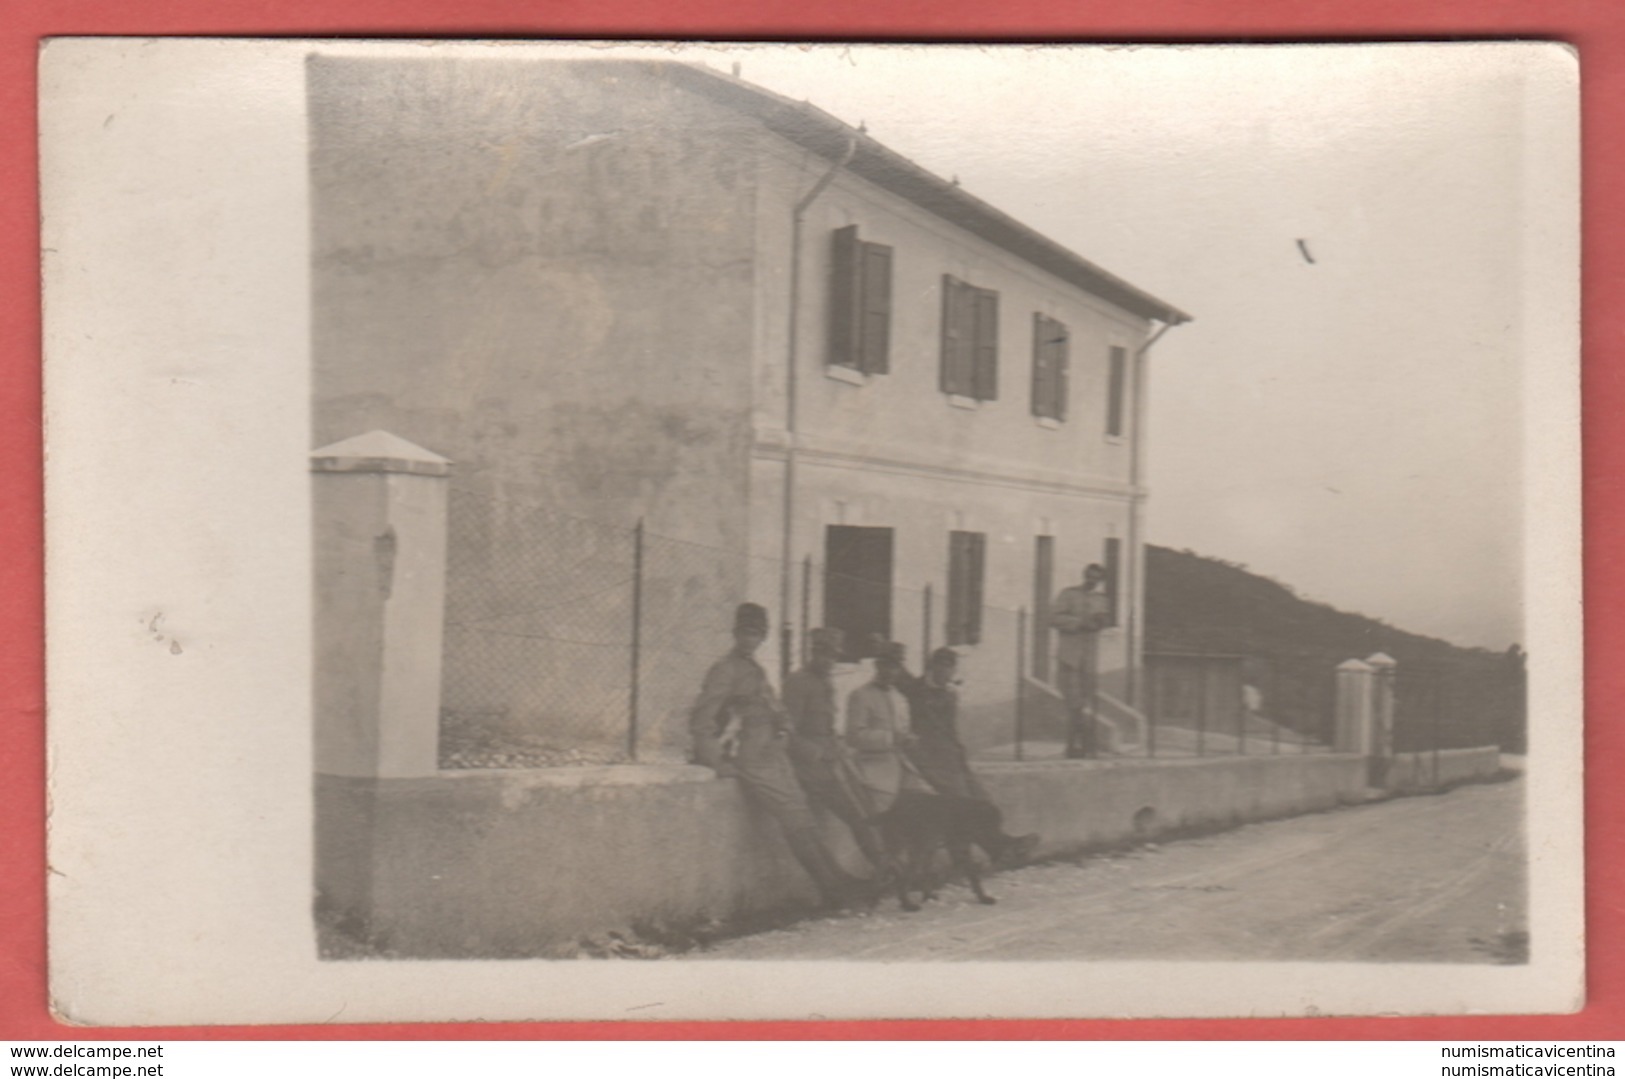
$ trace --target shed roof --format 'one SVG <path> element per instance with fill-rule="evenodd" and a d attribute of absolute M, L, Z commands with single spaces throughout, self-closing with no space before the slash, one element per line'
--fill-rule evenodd
<path fill-rule="evenodd" d="M 1050 273 L 1142 317 L 1176 324 L 1190 321 L 1192 316 L 1114 275 L 993 206 L 932 173 L 810 103 L 800 102 L 706 67 L 676 61 L 619 61 L 634 64 L 756 119 L 773 132 L 832 161 L 839 161 L 856 142 L 848 170 Z"/>

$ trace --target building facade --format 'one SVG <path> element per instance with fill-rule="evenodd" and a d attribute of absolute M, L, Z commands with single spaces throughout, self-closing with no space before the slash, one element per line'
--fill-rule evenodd
<path fill-rule="evenodd" d="M 1118 279 L 822 112 L 703 68 L 660 62 L 316 58 L 309 61 L 315 294 L 315 445 L 381 428 L 453 461 L 444 709 L 543 737 L 594 738 L 639 712 L 646 745 L 680 753 L 683 714 L 707 662 L 726 647 L 729 612 L 747 598 L 768 607 L 792 661 L 807 625 L 840 625 L 856 661 L 874 637 L 961 650 L 967 740 L 988 746 L 1004 739 L 1021 678 L 1041 686 L 1053 676 L 1045 607 L 1093 561 L 1107 565 L 1116 618 L 1100 642 L 1105 688 L 1130 706 L 1138 696 L 1146 344 L 1185 314 Z"/>

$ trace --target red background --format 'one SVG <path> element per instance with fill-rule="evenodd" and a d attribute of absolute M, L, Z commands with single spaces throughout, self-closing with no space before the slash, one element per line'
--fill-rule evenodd
<path fill-rule="evenodd" d="M 1625 584 L 1625 570 L 1611 552 L 1625 508 L 1619 489 L 1625 463 L 1625 377 L 1614 357 L 1625 329 L 1625 5 L 1613 0 L 1251 0 L 1072 0 L 1007 0 L 999 7 L 977 0 L 876 3 L 872 0 L 687 0 L 530 0 L 140 0 L 11 0 L 0 22 L 0 298 L 0 599 L 12 629 L 0 666 L 0 1040 L 55 1039 L 915 1039 L 1379 1039 L 1494 1040 L 1625 1039 L 1625 787 L 1610 774 L 1625 761 L 1625 736 L 1615 719 L 1625 673 L 1611 661 L 1625 642 L 1625 624 L 1605 600 Z M 46 1007 L 41 453 L 35 49 L 43 37 L 74 34 L 149 35 L 405 36 L 998 41 L 1207 41 L 1530 38 L 1569 41 L 1581 52 L 1585 234 L 1584 432 L 1587 559 L 1587 828 L 1588 1006 L 1576 1016 L 1280 1020 L 467 1024 L 98 1029 L 59 1026 Z"/>

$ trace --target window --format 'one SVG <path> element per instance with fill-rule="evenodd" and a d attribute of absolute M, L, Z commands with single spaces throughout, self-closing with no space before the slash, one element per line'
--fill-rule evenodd
<path fill-rule="evenodd" d="M 853 369 L 870 374 L 883 374 L 889 370 L 889 335 L 891 310 L 892 247 L 861 241 L 856 225 L 834 230 L 830 287 L 829 364 Z"/>
<path fill-rule="evenodd" d="M 950 275 L 944 275 L 941 374 L 941 389 L 946 393 L 985 401 L 997 398 L 998 293 L 963 282 Z"/>
<path fill-rule="evenodd" d="M 1125 349 L 1120 347 L 1111 347 L 1110 352 L 1110 364 L 1107 408 L 1106 433 L 1110 436 L 1121 436 L 1124 432 L 1125 399 L 1127 376 L 1127 354 Z"/>
<path fill-rule="evenodd" d="M 1036 312 L 1034 318 L 1032 393 L 1031 411 L 1034 416 L 1062 421 L 1066 418 L 1068 386 L 1069 338 L 1067 327 L 1063 323 Z"/>
<path fill-rule="evenodd" d="M 1115 537 L 1105 539 L 1102 563 L 1106 574 L 1104 586 L 1108 601 L 1109 620 L 1106 625 L 1114 627 L 1120 625 L 1120 590 L 1119 585 L 1121 573 L 1121 540 Z"/>
<path fill-rule="evenodd" d="M 891 622 L 893 555 L 893 531 L 883 527 L 827 526 L 826 533 L 824 596 L 824 625 L 842 630 L 844 660 L 855 662 L 874 654 L 871 644 L 874 640 L 889 641 L 892 633 Z"/>
<path fill-rule="evenodd" d="M 1050 625 L 1052 597 L 1054 593 L 1054 537 L 1045 535 L 1035 536 L 1034 584 L 1032 630 L 1032 676 L 1046 682 L 1050 679 L 1052 631 Z"/>
<path fill-rule="evenodd" d="M 972 532 L 950 531 L 947 641 L 949 645 L 976 644 L 981 640 L 985 546 L 985 534 Z"/>

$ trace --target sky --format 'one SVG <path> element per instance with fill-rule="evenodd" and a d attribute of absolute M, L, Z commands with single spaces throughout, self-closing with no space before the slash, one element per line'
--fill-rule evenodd
<path fill-rule="evenodd" d="M 763 47 L 685 54 L 796 99 L 811 102 L 1044 233 L 1196 317 L 1168 332 L 1151 353 L 1148 455 L 1149 541 L 1243 564 L 1312 598 L 1458 643 L 1498 649 L 1521 639 L 1523 294 L 1520 251 L 1524 64 L 1494 46 L 1194 48 Z"/>

